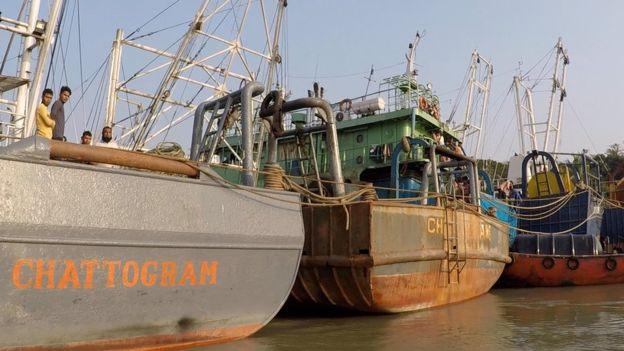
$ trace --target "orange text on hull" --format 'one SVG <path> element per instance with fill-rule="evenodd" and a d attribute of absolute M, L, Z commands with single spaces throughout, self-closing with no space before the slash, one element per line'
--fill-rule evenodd
<path fill-rule="evenodd" d="M 77 289 L 110 288 L 131 288 L 137 286 L 150 287 L 155 286 L 166 287 L 208 285 L 217 285 L 217 277 L 218 261 L 187 261 L 179 264 L 174 261 L 161 261 L 149 260 L 140 262 L 133 260 L 110 260 L 88 259 L 78 260 L 66 259 L 62 260 L 46 259 L 23 258 L 16 261 L 12 269 L 12 282 L 14 287 L 18 289 L 64 289 L 68 288 Z"/>

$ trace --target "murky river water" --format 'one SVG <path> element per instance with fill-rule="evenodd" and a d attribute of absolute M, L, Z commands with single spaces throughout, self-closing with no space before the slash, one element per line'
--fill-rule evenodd
<path fill-rule="evenodd" d="M 322 350 L 497 350 L 510 349 L 533 350 L 624 350 L 624 285 L 607 286 L 530 289 L 498 289 L 478 298 L 459 304 L 417 312 L 392 315 L 367 315 L 315 313 L 302 313 L 280 316 L 252 337 L 237 342 L 201 349 L 210 351 L 215 350 Z"/>

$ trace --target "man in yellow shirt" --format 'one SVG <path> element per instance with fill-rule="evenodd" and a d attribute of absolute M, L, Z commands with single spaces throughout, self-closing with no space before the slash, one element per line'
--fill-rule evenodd
<path fill-rule="evenodd" d="M 50 113 L 47 108 L 51 102 L 53 97 L 53 91 L 48 88 L 43 91 L 42 98 L 42 103 L 37 107 L 36 114 L 36 135 L 44 137 L 50 139 L 52 138 L 53 129 L 56 123 L 50 116 Z"/>

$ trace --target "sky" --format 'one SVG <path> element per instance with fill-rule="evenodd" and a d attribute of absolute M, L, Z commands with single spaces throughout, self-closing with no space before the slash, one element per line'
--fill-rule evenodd
<path fill-rule="evenodd" d="M 525 72 L 552 49 L 561 36 L 570 58 L 566 83 L 567 95 L 562 126 L 560 151 L 572 152 L 588 149 L 593 153 L 602 152 L 611 144 L 623 142 L 624 136 L 618 122 L 622 109 L 619 99 L 624 87 L 624 71 L 616 64 L 624 54 L 620 36 L 624 31 L 624 22 L 620 18 L 624 10 L 624 2 L 619 1 L 537 0 L 518 1 L 482 0 L 475 1 L 357 0 L 289 0 L 286 15 L 284 44 L 281 50 L 284 59 L 285 85 L 293 97 L 303 97 L 316 79 L 326 88 L 326 98 L 332 102 L 364 94 L 371 64 L 376 68 L 370 90 L 374 90 L 383 78 L 404 72 L 407 47 L 417 31 L 426 32 L 417 49 L 416 60 L 420 82 L 430 82 L 442 102 L 442 118 L 446 119 L 452 109 L 469 63 L 471 52 L 475 49 L 494 64 L 494 76 L 486 125 L 484 157 L 504 160 L 519 149 L 517 126 L 512 94 L 507 95 L 514 75 L 521 71 Z M 171 4 L 175 0 L 83 1 L 79 3 L 83 79 L 96 71 L 108 55 L 116 28 L 124 28 L 127 34 Z M 93 120 L 104 118 L 92 107 L 95 94 L 87 92 L 84 99 L 79 101 L 80 72 L 77 60 L 77 31 L 75 27 L 67 51 L 66 78 L 59 78 L 74 88 L 71 104 L 74 111 L 68 126 L 70 140 L 76 140 L 82 130 L 93 126 Z M 163 16 L 141 29 L 140 33 L 189 20 L 199 4 L 199 0 L 177 1 Z M 548 101 L 547 86 L 536 87 L 535 107 L 538 119 L 544 119 Z M 0 7 L 3 16 L 16 17 L 21 0 L 5 0 Z M 168 46 L 170 37 L 164 37 L 152 41 L 153 46 Z M 5 48 L 8 36 L 0 34 L 0 47 Z M 179 139 L 190 135 L 190 130 L 172 135 Z M 48 5 L 48 0 L 42 0 L 43 8 Z M 79 0 L 68 0 L 71 5 Z"/>

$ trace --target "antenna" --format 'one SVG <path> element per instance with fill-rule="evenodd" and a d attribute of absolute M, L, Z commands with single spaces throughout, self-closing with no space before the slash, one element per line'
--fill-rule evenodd
<path fill-rule="evenodd" d="M 408 45 L 409 52 L 406 56 L 407 62 L 406 70 L 406 74 L 408 77 L 416 79 L 418 73 L 414 66 L 415 66 L 415 59 L 416 49 L 421 39 L 426 34 L 424 30 L 422 35 L 417 31 L 413 42 Z"/>
<path fill-rule="evenodd" d="M 374 67 L 372 64 L 371 67 L 370 72 L 368 77 L 364 77 L 367 81 L 366 89 L 365 92 L 364 96 L 367 96 L 368 94 L 369 88 L 371 81 L 373 81 L 372 77 L 374 73 Z"/>

